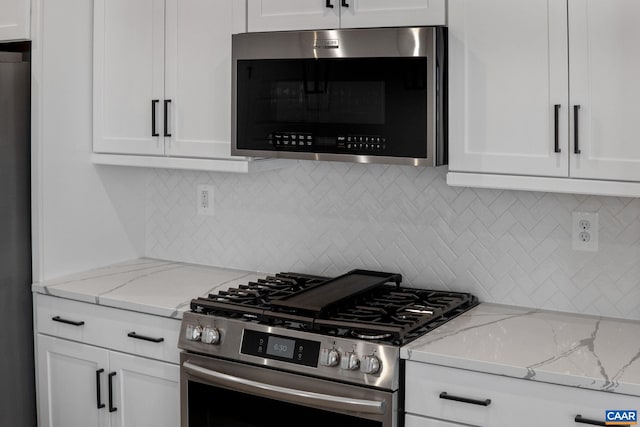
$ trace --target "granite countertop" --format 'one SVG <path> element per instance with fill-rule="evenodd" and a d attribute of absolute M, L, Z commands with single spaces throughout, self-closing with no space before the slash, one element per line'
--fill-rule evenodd
<path fill-rule="evenodd" d="M 640 396 L 640 322 L 532 309 L 502 305 L 483 303 L 407 345 L 401 349 L 401 358 L 411 360 L 512 377 L 590 389 Z"/>
<path fill-rule="evenodd" d="M 194 298 L 265 276 L 265 273 L 236 270 L 145 258 L 141 258 L 37 283 L 32 284 L 33 292 L 156 315 L 181 319 L 184 312 L 189 310 L 190 301 Z"/>

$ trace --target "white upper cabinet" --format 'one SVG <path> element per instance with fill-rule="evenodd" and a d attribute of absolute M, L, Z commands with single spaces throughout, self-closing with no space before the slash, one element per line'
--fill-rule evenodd
<path fill-rule="evenodd" d="M 340 9 L 339 0 L 247 0 L 247 20 L 249 32 L 302 30 L 309 29 L 326 29 L 339 28 L 340 16 Z"/>
<path fill-rule="evenodd" d="M 640 151 L 635 123 L 640 111 L 637 101 L 640 96 L 640 57 L 635 54 L 640 38 L 640 3 L 632 0 L 525 0 L 514 2 L 507 0 L 449 0 L 449 183 L 453 185 L 634 196 L 640 195 Z M 550 180 L 543 177 L 562 178 Z"/>
<path fill-rule="evenodd" d="M 568 176 L 567 128 L 568 108 L 567 104 L 568 84 L 566 2 L 554 0 L 449 0 L 449 163 L 451 171 L 506 173 L 530 175 Z M 558 153 L 555 144 L 555 105 L 558 105 Z"/>
<path fill-rule="evenodd" d="M 196 0 L 142 0 L 133 2 L 126 0 L 96 0 L 94 10 L 94 153 L 107 153 L 206 158 L 230 158 L 231 53 L 232 15 L 232 1 L 212 2 Z"/>
<path fill-rule="evenodd" d="M 0 41 L 28 40 L 30 37 L 30 0 L 0 0 Z"/>
<path fill-rule="evenodd" d="M 638 119 L 640 115 L 640 53 L 640 2 L 633 0 L 569 0 L 570 99 L 571 117 L 571 145 L 577 141 L 580 154 L 572 154 L 571 176 L 581 178 L 596 177 L 609 180 L 640 181 L 640 139 L 638 131 Z M 575 117 L 575 106 L 580 106 Z M 575 152 L 573 144 L 570 153 Z"/>
<path fill-rule="evenodd" d="M 171 125 L 168 131 L 171 137 L 165 137 L 166 145 L 166 154 L 170 156 L 221 158 L 230 157 L 231 113 L 231 63 L 232 5 L 231 1 L 166 0 L 166 30 L 165 99 L 171 101 L 167 120 Z"/>
<path fill-rule="evenodd" d="M 446 0 L 397 0 L 393 1 L 383 0 L 341 0 L 341 28 L 388 27 L 442 25 L 446 25 Z M 336 4 L 340 3 L 336 0 Z"/>
<path fill-rule="evenodd" d="M 407 26 L 442 25 L 446 24 L 446 5 L 445 0 L 398 0 L 394 1 L 378 0 L 247 0 L 248 32 L 352 28 Z"/>
<path fill-rule="evenodd" d="M 127 0 L 94 0 L 94 152 L 164 155 L 164 143 L 162 134 L 164 89 L 164 0 L 142 0 L 134 2 Z"/>

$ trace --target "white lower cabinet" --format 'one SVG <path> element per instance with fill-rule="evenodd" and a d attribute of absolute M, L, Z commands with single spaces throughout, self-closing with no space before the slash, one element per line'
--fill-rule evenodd
<path fill-rule="evenodd" d="M 405 417 L 405 427 L 468 427 L 461 424 L 446 422 L 448 421 L 436 420 L 434 419 L 407 414 Z"/>
<path fill-rule="evenodd" d="M 179 402 L 179 363 L 174 352 L 162 348 L 177 348 L 178 320 L 114 309 L 37 294 L 35 299 L 36 319 L 37 383 L 39 427 L 176 427 L 180 424 Z M 161 355 L 160 360 L 139 355 Z M 164 332 L 159 326 L 163 325 L 170 328 Z M 123 351 L 133 351 L 129 355 Z M 97 312 L 91 315 L 92 308 Z"/>
<path fill-rule="evenodd" d="M 159 427 L 176 427 L 180 424 L 179 403 L 179 365 L 171 364 L 115 352 L 110 352 L 110 373 L 116 373 L 114 380 L 114 398 L 117 411 L 113 413 L 111 423 L 112 427 L 136 427 L 140 426 Z"/>
<path fill-rule="evenodd" d="M 39 427 L 81 427 L 108 426 L 110 418 L 108 410 L 97 408 L 97 391 L 98 371 L 103 370 L 102 378 L 108 372 L 109 362 L 109 351 L 100 348 L 65 340 L 42 335 L 37 336 L 38 359 Z M 101 387 L 101 403 L 107 398 L 106 388 Z"/>
<path fill-rule="evenodd" d="M 559 427 L 574 427 L 582 425 L 603 425 L 606 409 L 638 409 L 639 397 L 539 382 L 409 361 L 406 366 L 406 427 L 452 427 L 460 425 L 469 425 L 481 427 L 509 427 L 517 424 L 520 427 L 537 427 L 544 425 Z"/>

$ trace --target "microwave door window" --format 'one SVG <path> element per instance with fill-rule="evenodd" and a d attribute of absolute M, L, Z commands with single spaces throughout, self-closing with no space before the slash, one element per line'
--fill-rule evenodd
<path fill-rule="evenodd" d="M 300 64 L 302 71 L 302 81 L 300 82 L 302 91 L 300 98 L 300 102 L 299 109 L 305 112 L 306 118 L 305 122 L 314 123 L 322 123 L 322 116 L 328 114 L 330 110 L 329 77 L 329 64 L 323 61 L 305 61 Z"/>
<path fill-rule="evenodd" d="M 294 68 L 294 73 L 288 75 L 284 72 L 279 76 L 274 76 L 264 84 L 270 86 L 269 122 L 281 125 L 283 130 L 289 127 L 294 127 L 298 124 L 313 124 L 321 121 L 321 113 L 326 114 L 329 110 L 328 77 L 328 67 L 317 61 L 302 61 Z"/>
<path fill-rule="evenodd" d="M 237 70 L 237 123 L 238 147 L 242 149 L 269 150 L 300 150 L 316 152 L 339 152 L 338 137 L 382 137 L 387 143 L 383 155 L 424 157 L 426 153 L 426 129 L 424 125 L 426 114 L 426 58 L 332 58 L 317 59 L 239 60 Z M 424 152 L 415 153 L 415 138 L 425 141 Z M 313 145 L 292 144 L 301 137 L 312 138 Z"/>

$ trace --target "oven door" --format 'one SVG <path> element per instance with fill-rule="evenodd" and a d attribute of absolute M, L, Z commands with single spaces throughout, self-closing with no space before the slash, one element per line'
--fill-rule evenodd
<path fill-rule="evenodd" d="M 303 425 L 310 427 L 342 426 L 359 427 L 398 427 L 397 403 L 397 393 L 377 390 L 283 372 L 264 367 L 245 364 L 181 352 L 181 427 L 296 427 Z"/>

